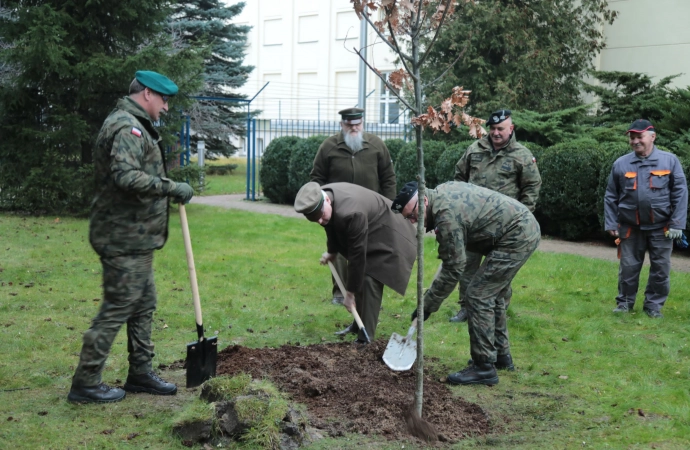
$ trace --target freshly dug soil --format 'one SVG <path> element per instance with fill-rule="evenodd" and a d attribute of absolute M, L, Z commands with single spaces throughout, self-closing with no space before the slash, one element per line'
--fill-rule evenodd
<path fill-rule="evenodd" d="M 279 348 L 253 349 L 235 345 L 225 349 L 218 354 L 217 375 L 233 375 L 244 372 L 255 378 L 268 378 L 284 392 L 291 394 L 294 401 L 306 405 L 311 425 L 333 436 L 340 436 L 344 433 L 377 434 L 392 440 L 412 440 L 405 421 L 414 402 L 415 382 L 414 369 L 395 373 L 381 359 L 388 341 L 379 340 L 365 346 L 348 343 L 332 343 L 306 346 L 286 345 Z M 422 418 L 432 424 L 442 442 L 455 442 L 466 437 L 486 434 L 489 430 L 489 418 L 480 407 L 453 395 L 447 385 L 425 375 L 424 386 L 424 401 Z"/>

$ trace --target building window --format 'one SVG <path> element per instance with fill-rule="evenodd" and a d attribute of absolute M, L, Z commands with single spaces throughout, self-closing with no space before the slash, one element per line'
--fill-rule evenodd
<path fill-rule="evenodd" d="M 307 43 L 318 42 L 319 38 L 319 26 L 318 15 L 306 15 L 304 16 L 300 16 L 298 22 L 299 26 L 298 35 L 298 43 Z"/>
<path fill-rule="evenodd" d="M 276 19 L 270 19 L 264 21 L 264 46 L 282 45 L 283 38 L 282 19 L 278 18 Z"/>
<path fill-rule="evenodd" d="M 390 91 L 390 90 L 382 80 L 380 80 L 380 114 L 379 123 L 396 124 L 400 122 L 400 113 L 401 115 L 400 106 L 398 100 L 394 93 Z M 388 79 L 390 72 L 384 72 L 383 75 Z"/>

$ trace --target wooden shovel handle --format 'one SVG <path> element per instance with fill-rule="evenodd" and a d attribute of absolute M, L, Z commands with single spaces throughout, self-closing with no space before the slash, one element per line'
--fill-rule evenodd
<path fill-rule="evenodd" d="M 343 285 L 341 280 L 332 262 L 328 260 L 328 264 L 332 274 L 340 290 L 343 295 L 347 292 Z M 356 310 L 356 306 L 350 311 L 352 314 L 357 324 L 360 329 L 364 328 L 364 326 L 359 315 Z"/>
<path fill-rule="evenodd" d="M 203 324 L 201 307 L 193 254 L 186 212 L 184 204 L 180 203 L 179 208 L 182 231 L 188 267 L 191 285 L 197 330 L 199 334 L 199 341 L 203 340 Z"/>

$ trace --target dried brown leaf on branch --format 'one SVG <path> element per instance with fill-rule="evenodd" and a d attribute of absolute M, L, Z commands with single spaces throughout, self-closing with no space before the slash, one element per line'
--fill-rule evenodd
<path fill-rule="evenodd" d="M 465 90 L 461 87 L 455 87 L 451 96 L 443 101 L 440 107 L 440 112 L 430 105 L 427 109 L 427 112 L 411 119 L 412 123 L 423 128 L 428 127 L 435 131 L 439 131 L 450 132 L 452 123 L 458 127 L 465 124 L 469 129 L 469 133 L 471 137 L 478 139 L 487 134 L 485 130 L 482 126 L 485 122 L 485 120 L 471 116 L 463 111 L 453 112 L 455 108 L 461 109 L 465 107 L 469 101 L 469 95 L 471 91 Z"/>
<path fill-rule="evenodd" d="M 393 87 L 398 90 L 402 89 L 403 85 L 409 78 L 409 74 L 402 68 L 397 70 L 390 73 L 388 80 Z"/>

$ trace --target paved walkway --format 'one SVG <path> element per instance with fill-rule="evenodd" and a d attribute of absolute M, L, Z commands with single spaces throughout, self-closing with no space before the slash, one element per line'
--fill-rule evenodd
<path fill-rule="evenodd" d="M 261 213 L 276 214 L 288 217 L 303 218 L 303 215 L 296 213 L 291 205 L 281 205 L 270 203 L 266 201 L 245 201 L 245 194 L 233 194 L 231 195 L 203 196 L 195 196 L 191 202 L 197 204 L 201 204 L 219 207 L 227 209 L 237 209 Z M 581 242 L 577 243 L 553 238 L 543 238 L 539 247 L 540 252 L 567 253 L 593 258 L 617 262 L 617 252 L 614 247 L 601 242 Z M 690 272 L 690 257 L 683 255 L 673 254 L 672 259 L 672 269 L 681 272 Z M 644 263 L 649 264 L 648 258 Z"/>

